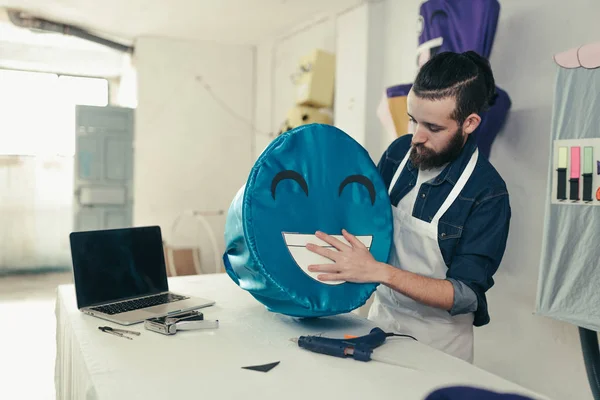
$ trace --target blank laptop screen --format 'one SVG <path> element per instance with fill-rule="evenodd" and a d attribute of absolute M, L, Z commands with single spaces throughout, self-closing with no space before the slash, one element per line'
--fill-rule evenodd
<path fill-rule="evenodd" d="M 74 276 L 78 306 L 80 308 L 102 303 L 167 291 L 168 287 L 161 232 L 159 227 L 133 227 L 135 228 L 80 232 L 71 232 L 70 239 Z"/>

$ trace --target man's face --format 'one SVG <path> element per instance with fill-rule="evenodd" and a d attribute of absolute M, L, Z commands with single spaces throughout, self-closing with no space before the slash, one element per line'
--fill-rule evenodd
<path fill-rule="evenodd" d="M 408 112 L 411 123 L 411 133 L 413 133 L 411 154 L 410 159 L 414 166 L 423 170 L 439 167 L 455 159 L 459 155 L 466 140 L 467 134 L 459 124 L 451 117 L 456 107 L 456 101 L 452 96 L 438 100 L 430 100 L 417 97 L 412 91 L 408 95 L 407 104 Z"/>

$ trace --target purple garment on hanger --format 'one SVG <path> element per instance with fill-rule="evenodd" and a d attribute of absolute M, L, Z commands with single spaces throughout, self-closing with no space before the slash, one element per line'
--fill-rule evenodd
<path fill-rule="evenodd" d="M 421 4 L 419 12 L 419 35 L 418 42 L 420 46 L 428 42 L 441 38 L 442 43 L 431 43 L 432 48 L 427 47 L 422 50 L 430 52 L 424 61 L 434 55 L 444 51 L 463 52 L 472 50 L 486 58 L 490 57 L 495 36 L 500 10 L 500 3 L 496 0 L 429 0 Z"/>

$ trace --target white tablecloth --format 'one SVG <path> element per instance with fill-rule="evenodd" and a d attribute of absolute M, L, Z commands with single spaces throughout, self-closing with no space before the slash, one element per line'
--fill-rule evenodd
<path fill-rule="evenodd" d="M 328 337 L 341 337 L 345 334 L 364 335 L 374 326 L 370 321 L 351 314 L 313 320 L 301 320 L 271 313 L 223 274 L 169 278 L 171 291 L 215 299 L 216 305 L 202 309 L 206 319 L 218 319 L 221 325 L 217 330 L 197 331 L 181 331 L 171 337 L 148 331 L 140 324 L 123 329 L 141 331 L 141 336 L 128 340 L 102 332 L 97 327 L 105 325 L 120 327 L 107 321 L 85 315 L 77 310 L 74 288 L 71 284 L 58 287 L 56 310 L 57 326 L 57 351 L 55 377 L 57 399 L 146 399 L 315 399 L 328 398 L 351 399 L 423 399 L 436 388 L 448 385 L 470 385 L 498 391 L 525 394 L 537 399 L 545 398 L 462 361 L 407 338 L 391 338 L 377 350 L 377 355 L 411 368 L 406 368 L 375 361 L 363 362 L 313 353 L 300 348 L 288 339 L 308 334 L 321 334 Z M 280 361 L 279 365 L 267 373 L 246 370 L 240 367 L 270 363 Z"/>

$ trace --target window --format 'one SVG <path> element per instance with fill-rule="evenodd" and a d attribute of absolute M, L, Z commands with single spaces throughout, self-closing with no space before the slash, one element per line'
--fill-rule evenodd
<path fill-rule="evenodd" d="M 50 155 L 73 156 L 75 151 L 75 105 L 107 106 L 109 97 L 108 80 L 99 78 L 76 77 L 45 73 L 5 70 L 0 70 L 0 155 Z"/>

